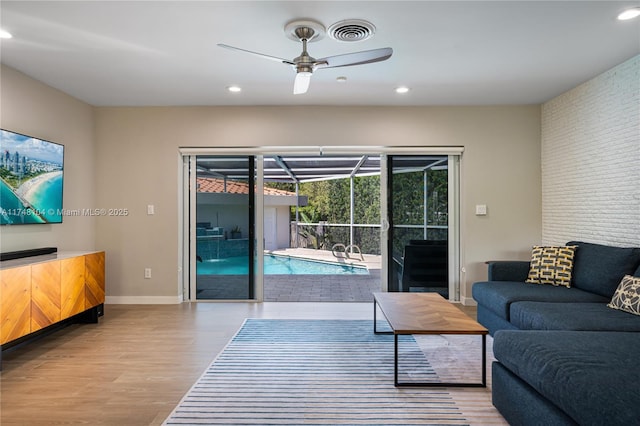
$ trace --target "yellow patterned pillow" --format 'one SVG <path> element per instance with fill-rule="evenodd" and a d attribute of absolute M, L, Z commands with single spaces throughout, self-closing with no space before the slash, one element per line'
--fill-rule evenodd
<path fill-rule="evenodd" d="M 630 275 L 625 275 L 616 290 L 610 302 L 607 306 L 616 309 L 631 313 L 636 315 L 640 315 L 640 277 L 634 277 Z"/>
<path fill-rule="evenodd" d="M 537 284 L 550 284 L 556 286 L 561 286 L 570 287 L 572 274 L 574 256 L 577 246 L 533 246 L 529 273 L 526 282 Z"/>

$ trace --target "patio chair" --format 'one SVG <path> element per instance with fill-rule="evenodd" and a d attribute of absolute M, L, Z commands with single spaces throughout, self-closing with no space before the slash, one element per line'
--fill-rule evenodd
<path fill-rule="evenodd" d="M 449 297 L 448 284 L 448 248 L 447 241 L 433 240 L 411 240 L 409 244 L 405 246 L 404 251 L 403 262 L 401 267 L 399 283 L 399 290 L 405 292 L 436 292 L 447 298 Z"/>

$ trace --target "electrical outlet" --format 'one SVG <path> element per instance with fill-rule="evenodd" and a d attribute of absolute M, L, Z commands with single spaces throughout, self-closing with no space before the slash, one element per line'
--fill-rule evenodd
<path fill-rule="evenodd" d="M 146 279 L 150 279 L 151 277 L 151 268 L 145 268 L 144 273 L 144 278 Z"/>

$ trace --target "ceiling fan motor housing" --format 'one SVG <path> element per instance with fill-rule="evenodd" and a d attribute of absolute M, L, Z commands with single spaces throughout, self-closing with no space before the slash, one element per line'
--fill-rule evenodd
<path fill-rule="evenodd" d="M 296 65 L 296 69 L 297 73 L 312 73 L 316 64 L 316 59 L 310 56 L 307 51 L 307 42 L 313 40 L 316 34 L 315 30 L 313 28 L 306 26 L 299 26 L 294 29 L 294 33 L 299 39 L 303 46 L 303 50 L 300 56 L 296 57 L 293 61 Z"/>
<path fill-rule="evenodd" d="M 312 64 L 302 63 L 300 63 L 296 65 L 296 72 L 300 73 L 301 72 L 313 73 L 313 68 Z"/>

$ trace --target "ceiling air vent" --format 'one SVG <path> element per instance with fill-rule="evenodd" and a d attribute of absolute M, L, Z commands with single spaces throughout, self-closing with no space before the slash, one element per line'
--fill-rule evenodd
<path fill-rule="evenodd" d="M 345 42 L 355 42 L 367 40 L 375 34 L 375 26 L 371 23 L 367 21 L 358 19 L 350 19 L 337 22 L 328 27 L 328 31 L 327 32 L 330 37 L 338 41 Z"/>

